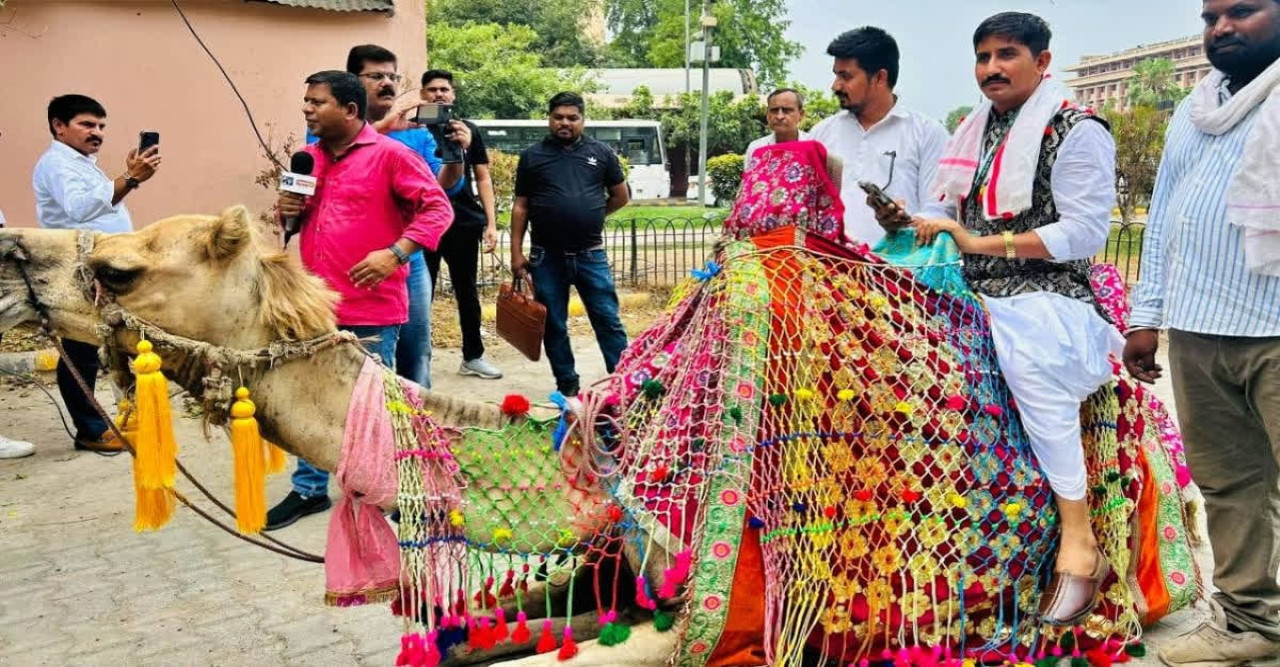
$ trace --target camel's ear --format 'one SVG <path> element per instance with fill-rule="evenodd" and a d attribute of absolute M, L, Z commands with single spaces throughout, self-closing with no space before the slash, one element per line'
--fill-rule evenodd
<path fill-rule="evenodd" d="M 238 205 L 224 210 L 211 225 L 206 244 L 206 253 L 209 259 L 216 262 L 226 261 L 238 255 L 251 241 L 251 217 L 246 207 Z"/>

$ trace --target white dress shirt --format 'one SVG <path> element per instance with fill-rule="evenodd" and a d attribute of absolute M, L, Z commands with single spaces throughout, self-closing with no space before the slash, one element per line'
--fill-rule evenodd
<path fill-rule="evenodd" d="M 1229 223 L 1226 205 L 1227 187 L 1241 162 L 1248 137 L 1259 117 L 1258 108 L 1229 131 L 1217 136 L 1201 132 L 1190 119 L 1191 98 L 1187 98 L 1179 107 L 1170 122 L 1142 248 L 1141 281 L 1134 291 L 1130 327 L 1166 328 L 1201 334 L 1246 337 L 1280 337 L 1280 277 L 1264 275 L 1247 270 L 1241 227 Z M 1220 95 L 1224 102 L 1230 95 L 1225 86 Z"/>
<path fill-rule="evenodd" d="M 818 123 L 812 130 L 812 137 L 825 145 L 829 152 L 840 158 L 843 163 L 841 194 L 845 208 L 844 231 L 850 239 L 873 245 L 884 236 L 884 231 L 875 218 L 874 211 L 865 204 L 866 196 L 858 185 L 858 181 L 869 181 L 883 188 L 889 180 L 892 166 L 892 181 L 885 190 L 892 199 L 905 201 L 908 213 L 916 213 L 930 200 L 938 163 L 942 156 L 949 137 L 943 125 L 935 119 L 897 104 L 888 115 L 869 129 L 864 129 L 856 116 L 849 112 L 841 112 Z"/>
<path fill-rule="evenodd" d="M 765 146 L 777 144 L 775 133 L 770 133 L 753 141 L 749 144 L 744 155 L 744 172 L 751 168 L 754 161 L 753 157 L 756 150 Z M 811 140 L 812 136 L 807 132 L 800 130 L 798 141 L 804 141 Z"/>
<path fill-rule="evenodd" d="M 98 167 L 96 157 L 84 155 L 64 143 L 54 140 L 49 148 L 36 163 L 32 180 L 36 201 L 36 217 L 41 227 L 55 229 L 90 229 L 105 232 L 127 232 L 132 230 L 131 218 L 123 202 L 113 205 L 114 182 Z"/>

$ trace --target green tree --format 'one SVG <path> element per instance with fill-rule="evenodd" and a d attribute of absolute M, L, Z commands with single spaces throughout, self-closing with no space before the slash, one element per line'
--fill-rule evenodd
<path fill-rule="evenodd" d="M 543 68 L 542 55 L 532 48 L 539 36 L 528 26 L 466 23 L 458 26 L 445 23 L 432 26 L 428 34 L 429 65 L 434 68 L 445 68 L 454 71 L 458 87 L 465 92 L 460 96 L 462 110 L 467 116 L 475 118 L 521 118 L 542 117 L 548 99 L 558 91 L 594 92 L 595 86 L 583 68 L 555 69 Z"/>
<path fill-rule="evenodd" d="M 1124 223 L 1130 222 L 1137 207 L 1148 204 L 1154 188 L 1164 144 L 1168 115 L 1150 106 L 1138 106 L 1122 111 L 1103 109 L 1102 114 L 1109 123 L 1116 147 L 1117 205 Z"/>
<path fill-rule="evenodd" d="M 1176 83 L 1174 63 L 1170 59 L 1156 58 L 1141 61 L 1134 66 L 1132 75 L 1129 80 L 1126 101 L 1131 107 L 1146 106 L 1157 108 L 1175 104 L 1186 96 L 1189 91 L 1181 87 Z"/>
<path fill-rule="evenodd" d="M 944 122 L 944 124 L 948 131 L 954 133 L 958 126 L 972 111 L 973 106 L 960 106 L 949 112 Z"/>
<path fill-rule="evenodd" d="M 788 86 L 800 91 L 804 97 L 805 117 L 801 124 L 801 129 L 808 132 L 820 121 L 841 111 L 839 101 L 829 91 L 818 88 L 809 88 L 797 83 L 793 83 Z"/>
<path fill-rule="evenodd" d="M 544 65 L 553 67 L 598 66 L 603 54 L 603 47 L 588 36 L 585 29 L 588 20 L 603 11 L 602 0 L 561 0 L 528 4 L 503 0 L 468 0 L 467 2 L 433 1 L 428 2 L 428 24 L 433 31 L 442 24 L 457 26 L 467 23 L 496 24 L 504 27 L 524 26 L 533 30 L 537 36 L 531 43 L 532 50 L 541 55 Z"/>
<path fill-rule="evenodd" d="M 785 0 L 720 0 L 712 6 L 712 14 L 718 19 L 712 42 L 721 48 L 721 59 L 715 66 L 753 70 L 762 84 L 768 86 L 785 81 L 789 63 L 803 53 L 802 45 L 784 38 L 789 24 Z M 613 39 L 608 48 L 607 61 L 612 67 L 682 67 L 684 63 L 685 17 L 683 0 L 607 0 L 606 15 Z M 694 0 L 689 17 L 690 35 L 699 35 L 698 24 L 701 4 Z"/>

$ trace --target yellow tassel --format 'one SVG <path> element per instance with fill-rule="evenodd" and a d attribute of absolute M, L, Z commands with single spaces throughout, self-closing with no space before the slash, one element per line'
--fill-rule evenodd
<path fill-rule="evenodd" d="M 235 391 L 236 400 L 231 409 L 230 439 L 233 448 L 237 527 L 241 533 L 252 534 L 260 532 L 264 526 L 266 518 L 265 495 L 265 479 L 267 459 L 265 444 L 261 437 L 257 421 L 254 417 L 256 409 L 249 397 L 250 393 L 246 387 L 240 387 Z"/>
<path fill-rule="evenodd" d="M 137 344 L 138 355 L 132 364 L 136 378 L 137 434 L 134 439 L 136 484 L 143 489 L 158 490 L 173 487 L 177 471 L 176 462 L 177 447 L 173 429 L 167 381 L 160 371 L 162 364 L 160 357 L 152 351 L 152 344 L 144 339 Z"/>
<path fill-rule="evenodd" d="M 285 471 L 287 466 L 286 456 L 286 452 L 278 446 L 263 439 L 266 450 L 266 473 L 271 474 L 280 473 Z"/>
<path fill-rule="evenodd" d="M 138 472 L 138 460 L 135 456 L 133 463 L 135 487 L 135 517 L 134 530 L 140 532 L 155 530 L 166 524 L 172 516 L 174 508 L 173 497 L 167 489 L 145 489 L 138 482 L 141 478 Z M 116 423 L 129 444 L 136 443 L 138 422 L 136 413 L 128 400 L 122 399 L 118 403 Z"/>

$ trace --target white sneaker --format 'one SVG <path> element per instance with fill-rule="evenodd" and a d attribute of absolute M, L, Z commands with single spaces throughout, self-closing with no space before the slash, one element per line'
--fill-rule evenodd
<path fill-rule="evenodd" d="M 476 359 L 468 361 L 464 360 L 460 366 L 458 373 L 464 376 L 475 376 L 484 379 L 499 379 L 503 377 L 502 371 L 490 363 L 485 358 L 481 357 Z"/>
<path fill-rule="evenodd" d="M 28 442 L 10 439 L 0 435 L 0 459 L 14 459 L 21 458 L 33 455 L 35 450 L 34 445 Z"/>

